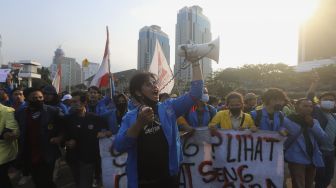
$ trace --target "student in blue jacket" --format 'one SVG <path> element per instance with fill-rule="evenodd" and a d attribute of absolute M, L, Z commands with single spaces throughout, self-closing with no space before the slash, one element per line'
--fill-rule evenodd
<path fill-rule="evenodd" d="M 209 97 L 207 88 L 204 88 L 203 90 L 203 94 L 201 100 L 196 103 L 196 105 L 192 106 L 188 113 L 185 114 L 184 117 L 189 125 L 189 126 L 193 128 L 200 127 L 207 127 L 209 123 L 215 115 L 216 115 L 217 111 L 214 107 L 206 103 L 209 101 Z"/>
<path fill-rule="evenodd" d="M 307 98 L 303 98 L 298 100 L 295 106 L 296 110 L 296 114 L 288 116 L 289 121 L 288 132 L 288 138 L 285 143 L 285 158 L 288 163 L 289 170 L 291 175 L 292 183 L 293 188 L 298 188 L 305 187 L 309 188 L 313 187 L 314 178 L 316 173 L 316 167 L 322 167 L 329 164 L 324 164 L 322 154 L 319 148 L 322 143 L 326 142 L 327 138 L 326 133 L 322 129 L 318 121 L 312 117 L 313 105 L 311 101 Z"/>
<path fill-rule="evenodd" d="M 282 112 L 281 111 L 284 105 L 287 98 L 287 96 L 281 89 L 275 88 L 269 88 L 263 95 L 262 97 L 263 105 L 261 108 L 251 111 L 251 115 L 256 125 L 260 130 L 277 131 L 281 133 L 279 134 L 286 135 L 285 131 L 286 123 L 286 118 Z"/>
<path fill-rule="evenodd" d="M 128 106 L 128 97 L 124 94 L 119 94 L 115 96 L 114 97 L 114 101 L 116 108 L 114 108 L 108 111 L 100 116 L 108 120 L 109 130 L 113 132 L 111 134 L 116 135 L 121 125 L 121 123 L 123 116 L 127 113 L 128 109 L 127 104 Z"/>
<path fill-rule="evenodd" d="M 114 144 L 116 149 L 120 152 L 128 152 L 127 167 L 126 169 L 129 188 L 157 187 L 164 188 L 179 188 L 178 174 L 182 158 L 182 153 L 177 123 L 176 119 L 188 111 L 202 95 L 203 80 L 199 64 L 192 64 L 193 70 L 193 79 L 190 92 L 175 99 L 171 99 L 159 104 L 159 91 L 157 79 L 155 75 L 151 73 L 140 73 L 134 76 L 130 82 L 130 94 L 142 105 L 127 113 L 123 119 Z"/>

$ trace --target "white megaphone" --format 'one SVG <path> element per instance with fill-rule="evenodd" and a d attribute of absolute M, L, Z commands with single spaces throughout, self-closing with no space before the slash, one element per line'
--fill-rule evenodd
<path fill-rule="evenodd" d="M 178 55 L 187 58 L 185 59 L 193 63 L 194 62 L 198 61 L 204 57 L 210 58 L 218 63 L 219 59 L 219 48 L 220 46 L 219 41 L 219 37 L 216 38 L 216 39 L 208 43 L 200 44 L 185 44 L 179 45 L 177 51 Z"/>

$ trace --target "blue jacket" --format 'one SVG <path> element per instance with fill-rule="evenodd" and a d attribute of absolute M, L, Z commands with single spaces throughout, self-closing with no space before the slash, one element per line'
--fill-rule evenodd
<path fill-rule="evenodd" d="M 319 145 L 326 141 L 327 137 L 326 133 L 322 129 L 318 121 L 314 118 L 314 124 L 312 128 L 308 128 L 308 132 L 310 140 L 313 146 L 313 155 L 311 159 L 306 150 L 305 139 L 302 132 L 300 135 L 301 129 L 300 125 L 292 121 L 288 120 L 289 126 L 287 127 L 289 134 L 287 139 L 285 143 L 288 147 L 285 151 L 285 157 L 286 161 L 301 164 L 307 165 L 312 164 L 317 167 L 323 167 L 324 165 L 321 150 L 320 152 Z M 297 137 L 298 134 L 300 134 L 299 136 Z"/>
<path fill-rule="evenodd" d="M 109 97 L 106 96 L 104 97 L 100 100 L 98 102 L 95 109 L 95 112 L 91 112 L 96 114 L 98 115 L 100 115 L 104 114 L 109 111 L 115 108 L 115 106 L 113 100 Z"/>
<path fill-rule="evenodd" d="M 262 110 L 262 114 L 260 119 L 259 122 L 256 122 L 257 116 L 257 111 L 255 110 L 251 111 L 251 113 L 250 113 L 253 119 L 260 130 L 276 131 L 280 131 L 285 129 L 286 123 L 286 118 L 282 112 L 275 112 L 274 115 L 273 125 L 269 118 L 268 114 L 265 108 L 265 106 Z M 281 121 L 281 115 L 283 119 L 282 124 Z"/>
<path fill-rule="evenodd" d="M 117 118 L 117 109 L 112 109 L 108 111 L 101 115 L 101 117 L 105 118 L 107 120 L 108 124 L 109 130 L 112 131 L 113 136 L 114 135 L 118 133 L 120 126 L 118 123 Z"/>
<path fill-rule="evenodd" d="M 132 100 L 133 99 L 129 99 L 128 102 L 128 110 L 130 111 L 136 108 L 137 107 Z"/>
<path fill-rule="evenodd" d="M 201 124 L 202 127 L 207 127 L 212 118 L 213 117 L 214 117 L 217 111 L 216 110 L 216 109 L 209 105 L 205 105 L 204 107 L 203 116 L 203 122 Z M 199 127 L 198 117 L 197 112 L 196 110 L 197 106 L 193 106 L 190 110 L 188 114 L 186 115 L 186 119 L 189 125 L 193 127 Z"/>
<path fill-rule="evenodd" d="M 162 128 L 168 144 L 169 150 L 169 165 L 170 175 L 177 175 L 179 171 L 180 164 L 182 160 L 182 152 L 178 128 L 176 121 L 177 118 L 187 112 L 195 103 L 196 99 L 200 99 L 202 95 L 203 85 L 203 81 L 199 80 L 200 81 L 192 81 L 191 88 L 190 92 L 176 99 L 171 99 L 164 102 L 158 104 L 158 112 Z M 137 138 L 127 136 L 127 132 L 130 127 L 133 126 L 136 121 L 138 111 L 139 110 L 135 109 L 127 113 L 122 120 L 121 127 L 117 135 L 114 145 L 117 151 L 122 152 L 128 152 L 128 156 L 126 170 L 128 181 L 128 188 L 138 188 L 137 159 Z"/>
<path fill-rule="evenodd" d="M 57 106 L 54 106 L 60 109 L 59 110 L 65 115 L 69 114 L 69 110 L 67 106 L 64 104 L 60 102 Z"/>

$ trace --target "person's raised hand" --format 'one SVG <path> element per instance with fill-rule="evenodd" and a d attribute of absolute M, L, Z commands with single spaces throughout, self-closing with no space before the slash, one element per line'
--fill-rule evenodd
<path fill-rule="evenodd" d="M 137 121 L 140 125 L 144 126 L 154 121 L 154 112 L 152 108 L 147 106 L 145 106 L 141 108 L 138 115 L 137 120 Z"/>

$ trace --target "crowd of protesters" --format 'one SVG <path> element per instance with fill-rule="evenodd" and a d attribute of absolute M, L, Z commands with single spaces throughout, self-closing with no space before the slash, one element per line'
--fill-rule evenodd
<path fill-rule="evenodd" d="M 13 87 L 11 75 L 8 75 L 6 82 L 0 89 L 0 188 L 11 188 L 12 184 L 7 172 L 11 168 L 17 168 L 22 173 L 19 185 L 25 184 L 30 176 L 36 188 L 51 188 L 56 186 L 60 161 L 65 160 L 71 171 L 76 187 L 83 188 L 101 185 L 101 169 L 99 151 L 99 138 L 115 136 L 114 146 L 117 151 L 128 153 L 127 166 L 126 170 L 129 188 L 148 188 L 155 187 L 170 188 L 179 187 L 178 174 L 182 160 L 181 143 L 181 133 L 191 134 L 199 127 L 208 127 L 211 135 L 217 134 L 220 129 L 231 130 L 244 130 L 249 129 L 253 132 L 261 130 L 275 131 L 287 138 L 284 147 L 284 160 L 287 162 L 293 188 L 326 188 L 330 184 L 334 174 L 334 164 L 336 136 L 336 123 L 335 108 L 336 94 L 328 92 L 315 96 L 318 78 L 316 77 L 304 98 L 290 100 L 282 89 L 274 88 L 269 88 L 260 97 L 253 93 L 242 93 L 236 90 L 230 93 L 221 101 L 210 95 L 204 84 L 199 64 L 192 64 L 193 75 L 190 91 L 183 95 L 179 96 L 159 92 L 156 74 L 148 73 L 139 73 L 130 80 L 129 87 L 130 94 L 121 93 L 112 95 L 108 92 L 104 97 L 98 87 L 92 86 L 86 91 L 76 91 L 72 93 L 58 94 L 53 86 L 45 86 L 41 88 L 29 88 Z"/>

